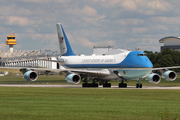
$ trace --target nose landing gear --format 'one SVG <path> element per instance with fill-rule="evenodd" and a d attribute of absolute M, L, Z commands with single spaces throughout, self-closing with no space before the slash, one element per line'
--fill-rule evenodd
<path fill-rule="evenodd" d="M 141 82 L 142 78 L 139 78 L 137 82 L 139 83 L 136 84 L 136 88 L 142 88 L 142 86 Z"/>

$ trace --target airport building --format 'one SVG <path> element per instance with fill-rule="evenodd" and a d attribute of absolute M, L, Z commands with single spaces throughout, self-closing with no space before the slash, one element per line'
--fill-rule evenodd
<path fill-rule="evenodd" d="M 172 50 L 176 51 L 180 51 L 180 37 L 168 36 L 170 37 L 165 37 L 159 40 L 159 43 L 164 43 L 164 46 L 161 46 L 160 50 L 161 52 L 168 47 Z"/>
<path fill-rule="evenodd" d="M 13 52 L 9 51 L 0 51 L 1 65 L 1 66 L 12 67 L 42 67 L 54 69 L 58 69 L 59 68 L 59 64 L 58 63 L 46 61 L 40 60 L 41 59 L 53 60 L 57 60 L 57 57 L 61 54 L 56 51 L 46 50 L 35 50 L 20 51 L 22 50 L 18 51 L 17 50 Z"/>
<path fill-rule="evenodd" d="M 59 64 L 55 62 L 52 62 L 40 60 L 41 59 L 53 60 L 57 60 L 57 58 L 60 54 L 60 53 L 56 51 L 46 50 L 26 50 L 28 51 L 23 50 L 17 51 L 19 50 L 13 50 L 13 45 L 16 45 L 16 43 L 14 31 L 12 31 L 14 32 L 9 34 L 11 35 L 7 36 L 6 45 L 9 45 L 9 49 L 8 51 L 2 50 L 0 50 L 0 64 L 1 66 L 12 67 L 43 67 L 53 69 L 59 69 Z"/>

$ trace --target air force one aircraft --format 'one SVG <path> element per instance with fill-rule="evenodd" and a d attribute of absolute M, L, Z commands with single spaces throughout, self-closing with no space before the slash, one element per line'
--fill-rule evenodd
<path fill-rule="evenodd" d="M 68 40 L 68 39 L 62 26 L 62 24 L 58 23 L 56 24 L 57 28 L 58 38 L 59 42 L 60 50 L 61 55 L 59 56 L 57 60 L 45 60 L 59 63 L 61 65 L 61 69 L 57 69 L 35 68 L 22 68 L 21 71 L 23 71 L 24 75 L 24 79 L 28 81 L 33 81 L 37 80 L 38 76 L 36 72 L 33 70 L 57 71 L 63 73 L 66 77 L 65 79 L 68 83 L 73 84 L 77 84 L 81 81 L 83 82 L 82 87 L 98 87 L 98 85 L 103 85 L 103 87 L 111 87 L 111 83 L 108 82 L 114 80 L 120 81 L 119 85 L 117 86 L 122 87 L 127 87 L 127 83 L 126 82 L 130 80 L 137 80 L 136 88 L 142 88 L 141 80 L 144 78 L 150 83 L 154 84 L 158 84 L 161 80 L 161 75 L 167 81 L 174 81 L 178 75 L 173 71 L 167 69 L 176 68 L 180 68 L 180 66 L 169 67 L 157 68 L 153 68 L 153 66 L 151 62 L 145 54 L 144 52 L 140 51 L 134 51 L 122 50 L 120 53 L 111 55 L 103 55 L 81 56 L 76 56 L 73 51 Z"/>

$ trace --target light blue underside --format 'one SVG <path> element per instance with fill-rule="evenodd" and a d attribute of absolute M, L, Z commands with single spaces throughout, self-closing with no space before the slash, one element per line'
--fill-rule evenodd
<path fill-rule="evenodd" d="M 148 76 L 151 72 L 153 70 L 149 69 L 135 69 L 127 70 L 129 69 L 125 69 L 121 70 L 117 70 L 121 75 L 121 76 L 127 80 L 135 79 L 142 78 Z"/>

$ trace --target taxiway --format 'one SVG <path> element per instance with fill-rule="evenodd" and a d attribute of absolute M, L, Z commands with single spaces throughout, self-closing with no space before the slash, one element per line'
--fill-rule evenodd
<path fill-rule="evenodd" d="M 34 85 L 18 84 L 0 84 L 0 87 L 45 87 L 60 88 L 82 88 L 82 85 Z M 101 86 L 100 86 L 95 89 L 161 89 L 176 90 L 180 90 L 180 87 L 170 86 L 162 87 L 164 86 L 144 86 L 141 88 L 137 88 L 134 86 L 127 86 L 127 88 L 120 88 L 117 86 L 111 86 L 111 88 L 104 88 Z M 90 87 L 88 88 L 92 88 L 94 87 Z"/>

